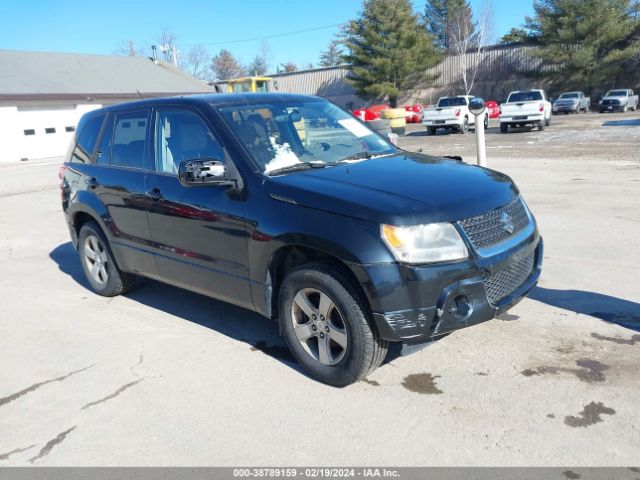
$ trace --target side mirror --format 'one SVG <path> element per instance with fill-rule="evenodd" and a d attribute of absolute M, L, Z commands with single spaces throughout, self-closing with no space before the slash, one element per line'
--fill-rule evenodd
<path fill-rule="evenodd" d="M 485 110 L 485 103 L 483 99 L 478 97 L 474 97 L 469 103 L 469 110 L 472 114 L 477 116 L 482 114 Z"/>
<path fill-rule="evenodd" d="M 205 158 L 185 161 L 180 162 L 178 174 L 180 183 L 184 186 L 197 186 L 220 185 L 235 185 L 235 181 L 228 177 L 225 165 L 220 160 Z"/>

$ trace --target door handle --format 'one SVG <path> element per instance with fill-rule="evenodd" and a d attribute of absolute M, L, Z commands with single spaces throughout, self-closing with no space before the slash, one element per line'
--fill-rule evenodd
<path fill-rule="evenodd" d="M 164 196 L 160 190 L 160 189 L 156 187 L 146 192 L 146 195 L 152 199 L 152 200 L 157 201 L 163 198 L 164 198 Z"/>
<path fill-rule="evenodd" d="M 99 184 L 98 180 L 94 177 L 92 177 L 90 178 L 85 180 L 85 182 L 91 189 L 95 188 L 100 185 Z"/>

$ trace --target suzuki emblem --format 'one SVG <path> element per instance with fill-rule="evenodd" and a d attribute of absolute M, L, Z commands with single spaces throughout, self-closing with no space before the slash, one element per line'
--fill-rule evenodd
<path fill-rule="evenodd" d="M 507 212 L 503 212 L 501 218 L 501 220 L 503 224 L 503 228 L 507 233 L 512 234 L 514 230 L 514 226 L 512 222 L 511 217 Z"/>

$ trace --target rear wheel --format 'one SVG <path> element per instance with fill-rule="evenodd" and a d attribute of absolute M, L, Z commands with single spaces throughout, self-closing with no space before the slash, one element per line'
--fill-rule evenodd
<path fill-rule="evenodd" d="M 544 131 L 546 122 L 543 120 L 542 120 L 538 122 L 537 126 L 539 131 Z"/>
<path fill-rule="evenodd" d="M 501 123 L 500 125 L 500 129 L 501 133 L 508 133 L 508 124 L 506 123 Z"/>
<path fill-rule="evenodd" d="M 428 127 L 427 130 L 430 135 L 435 135 L 436 133 L 436 128 L 434 127 Z"/>
<path fill-rule="evenodd" d="M 484 118 L 484 126 L 485 132 L 488 128 L 489 124 L 489 118 L 487 114 Z"/>
<path fill-rule="evenodd" d="M 545 119 L 545 126 L 550 126 L 551 124 L 551 116 L 549 116 L 549 117 Z"/>
<path fill-rule="evenodd" d="M 123 272 L 117 266 L 105 236 L 96 222 L 91 221 L 84 224 L 80 230 L 78 248 L 81 264 L 86 277 L 92 288 L 97 294 L 110 297 L 125 293 L 134 287 L 135 275 Z"/>
<path fill-rule="evenodd" d="M 322 264 L 312 263 L 294 269 L 285 278 L 279 296 L 279 319 L 281 330 L 294 357 L 310 375 L 322 382 L 339 387 L 348 385 L 364 378 L 382 363 L 388 349 L 388 342 L 381 340 L 364 303 L 354 286 L 338 270 Z"/>

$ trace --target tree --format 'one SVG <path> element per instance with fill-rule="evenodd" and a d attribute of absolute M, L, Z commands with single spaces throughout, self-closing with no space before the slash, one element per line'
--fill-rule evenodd
<path fill-rule="evenodd" d="M 352 65 L 352 77 L 347 79 L 354 87 L 360 96 L 370 99 L 374 99 L 387 97 L 394 107 L 402 92 L 415 87 L 428 79 L 427 69 L 436 65 L 440 59 L 432 38 L 420 23 L 418 16 L 413 12 L 410 0 L 364 0 L 363 9 L 358 18 L 349 22 L 344 31 L 344 43 L 348 51 L 344 61 Z"/>
<path fill-rule="evenodd" d="M 163 55 L 165 61 L 169 63 L 173 63 L 174 65 L 179 66 L 179 60 L 178 51 L 176 46 L 177 36 L 171 32 L 167 26 L 163 26 L 158 37 L 158 43 L 160 51 Z"/>
<path fill-rule="evenodd" d="M 283 68 L 285 72 L 294 72 L 298 71 L 298 67 L 293 63 L 292 62 L 289 62 L 282 64 L 282 68 Z"/>
<path fill-rule="evenodd" d="M 422 18 L 424 24 L 427 32 L 431 34 L 437 47 L 443 50 L 449 50 L 451 47 L 450 39 L 451 35 L 452 22 L 456 21 L 461 18 L 466 18 L 469 23 L 469 26 L 473 26 L 471 8 L 467 0 L 427 0 Z"/>
<path fill-rule="evenodd" d="M 192 46 L 188 52 L 186 57 L 186 61 L 182 66 L 183 69 L 193 76 L 201 80 L 206 80 L 208 76 L 208 64 L 211 58 L 210 54 L 206 47 L 202 44 Z"/>
<path fill-rule="evenodd" d="M 243 67 L 230 51 L 223 49 L 213 58 L 210 67 L 216 80 L 226 80 L 244 76 L 246 73 Z"/>
<path fill-rule="evenodd" d="M 470 5 L 465 1 L 461 7 L 452 12 L 449 12 L 447 38 L 449 49 L 455 56 L 452 58 L 461 87 L 465 90 L 466 94 L 470 94 L 474 86 L 480 68 L 486 41 L 490 34 L 493 16 L 490 3 L 486 3 L 483 11 L 478 22 L 472 21 L 472 13 Z"/>
<path fill-rule="evenodd" d="M 336 39 L 332 39 L 328 45 L 325 51 L 321 52 L 319 60 L 319 65 L 322 67 L 332 67 L 342 65 L 344 62 L 344 51 L 341 45 L 340 40 Z"/>
<path fill-rule="evenodd" d="M 636 76 L 633 80 L 637 81 L 638 72 L 632 68 L 640 54 L 640 20 L 634 17 L 637 2 L 630 0 L 534 0 L 535 17 L 527 19 L 526 28 L 532 32 L 541 47 L 533 54 L 542 60 L 543 68 L 539 75 L 562 88 L 576 88 L 590 93 L 594 87 L 606 87 L 614 83 L 626 72 Z"/>
<path fill-rule="evenodd" d="M 140 56 L 144 55 L 144 52 L 140 49 L 137 48 L 133 40 L 129 39 L 130 40 L 125 40 L 121 41 L 116 51 L 116 55 L 124 55 L 133 57 Z"/>
<path fill-rule="evenodd" d="M 259 51 L 256 55 L 252 61 L 247 67 L 248 72 L 252 75 L 256 76 L 265 75 L 269 68 L 269 58 L 271 51 L 268 43 L 264 40 L 261 40 Z"/>
<path fill-rule="evenodd" d="M 501 37 L 500 42 L 502 44 L 526 43 L 532 40 L 531 36 L 527 30 L 523 28 L 512 28 L 509 32 Z"/>

